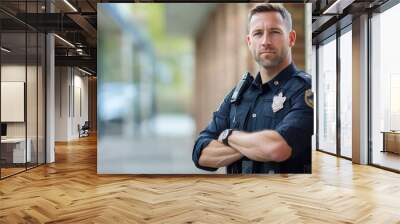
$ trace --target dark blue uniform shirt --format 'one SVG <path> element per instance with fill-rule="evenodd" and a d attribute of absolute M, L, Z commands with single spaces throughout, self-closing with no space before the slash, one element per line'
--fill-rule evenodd
<path fill-rule="evenodd" d="M 268 129 L 277 131 L 286 141 L 292 149 L 292 154 L 288 160 L 281 162 L 260 162 L 251 160 L 245 157 L 235 162 L 227 167 L 227 173 L 311 173 L 311 139 L 313 132 L 313 110 L 311 86 L 311 76 L 303 72 L 297 70 L 292 63 L 268 82 L 263 84 L 259 72 L 255 78 L 250 80 L 251 83 L 243 93 L 239 102 L 234 104 L 230 102 L 233 92 L 233 90 L 227 95 L 218 110 L 213 113 L 212 119 L 208 125 L 200 134 L 195 143 L 192 155 L 192 159 L 197 167 L 209 171 L 215 171 L 215 168 L 205 167 L 199 165 L 199 158 L 203 149 L 209 144 L 211 140 L 216 140 L 221 132 L 229 128 L 249 132 L 254 132 Z"/>

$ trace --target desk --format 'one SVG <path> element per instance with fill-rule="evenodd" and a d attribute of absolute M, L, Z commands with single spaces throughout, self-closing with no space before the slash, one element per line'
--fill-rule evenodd
<path fill-rule="evenodd" d="M 9 160 L 10 163 L 20 163 L 31 162 L 31 140 L 29 137 L 27 140 L 27 149 L 25 153 L 25 138 L 7 138 L 5 139 L 1 139 L 2 149 L 2 156 L 4 159 L 3 154 L 13 154 L 12 155 L 12 162 L 11 159 L 11 155 L 9 156 L 10 158 L 8 159 L 6 157 L 6 161 Z M 24 160 L 27 158 L 27 161 Z M 12 147 L 11 149 L 9 148 Z"/>
<path fill-rule="evenodd" d="M 383 133 L 383 148 L 382 152 L 390 152 L 398 154 L 400 154 L 400 131 L 384 131 L 380 133 Z"/>

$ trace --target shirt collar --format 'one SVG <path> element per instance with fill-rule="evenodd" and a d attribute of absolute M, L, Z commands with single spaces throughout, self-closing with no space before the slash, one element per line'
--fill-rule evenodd
<path fill-rule="evenodd" d="M 292 63 L 291 63 L 284 69 L 277 74 L 273 79 L 266 83 L 262 84 L 262 81 L 261 76 L 259 71 L 252 83 L 255 87 L 260 88 L 263 90 L 268 87 L 274 90 L 278 88 L 284 84 L 291 76 L 297 72 L 297 70 L 296 66 Z"/>

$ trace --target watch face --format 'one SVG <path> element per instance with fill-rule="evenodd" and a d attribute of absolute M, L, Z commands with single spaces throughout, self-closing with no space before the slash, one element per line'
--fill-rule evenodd
<path fill-rule="evenodd" d="M 228 139 L 229 136 L 231 132 L 231 129 L 226 129 L 222 134 L 222 143 L 228 146 L 229 146 Z"/>
<path fill-rule="evenodd" d="M 229 132 L 228 128 L 227 130 L 224 131 L 222 135 L 222 138 L 225 139 L 226 139 Z"/>

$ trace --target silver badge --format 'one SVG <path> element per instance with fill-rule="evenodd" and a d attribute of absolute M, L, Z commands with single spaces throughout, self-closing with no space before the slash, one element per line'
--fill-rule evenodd
<path fill-rule="evenodd" d="M 282 109 L 283 107 L 283 105 L 286 99 L 287 98 L 283 96 L 282 92 L 279 93 L 279 94 L 273 97 L 272 108 L 272 109 L 274 113 Z"/>

